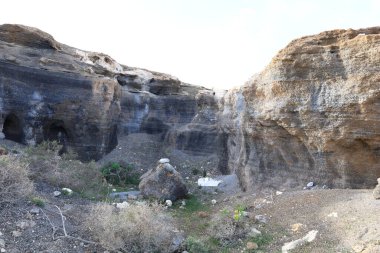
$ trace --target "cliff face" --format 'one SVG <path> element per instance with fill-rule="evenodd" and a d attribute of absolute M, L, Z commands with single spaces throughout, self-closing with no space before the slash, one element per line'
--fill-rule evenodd
<path fill-rule="evenodd" d="M 56 42 L 53 37 L 37 29 L 18 25 L 1 25 L 0 30 L 0 126 L 6 138 L 19 142 L 33 145 L 44 140 L 58 140 L 68 149 L 74 149 L 83 160 L 98 159 L 117 146 L 118 139 L 126 135 L 142 132 L 160 136 L 165 146 L 174 148 L 192 155 L 208 155 L 217 153 L 219 158 L 218 169 L 224 173 L 236 172 L 243 188 L 248 190 L 257 186 L 288 187 L 303 185 L 309 181 L 336 187 L 363 187 L 375 185 L 380 172 L 380 27 L 358 30 L 336 30 L 294 40 L 274 58 L 267 68 L 240 88 L 232 89 L 221 99 L 211 90 L 202 87 L 188 85 L 169 75 L 120 65 L 107 55 L 79 50 Z"/>
<path fill-rule="evenodd" d="M 120 136 L 138 132 L 146 132 L 152 134 L 162 134 L 162 138 L 170 145 L 184 151 L 192 153 L 214 152 L 216 131 L 215 118 L 217 107 L 214 101 L 210 120 L 215 120 L 211 125 L 207 118 L 201 120 L 197 119 L 204 109 L 199 106 L 203 95 L 213 102 L 214 96 L 210 90 L 200 87 L 183 84 L 177 79 L 168 75 L 120 65 L 105 54 L 82 51 L 59 43 L 50 35 L 35 28 L 18 25 L 1 25 L 0 30 L 0 110 L 1 114 L 0 125 L 6 138 L 25 144 L 35 144 L 45 140 L 58 140 L 68 149 L 76 151 L 82 160 L 99 159 L 115 147 Z M 200 131 L 190 125 L 196 122 L 206 131 Z"/>
<path fill-rule="evenodd" d="M 240 89 L 232 90 L 225 96 L 220 116 L 222 132 L 227 136 L 224 143 L 226 147 L 228 159 L 224 160 L 224 166 L 238 174 L 243 188 L 248 189 L 258 185 L 279 187 L 284 186 L 290 187 L 304 184 L 310 181 L 337 187 L 360 187 L 373 186 L 380 174 L 380 27 L 358 30 L 336 30 L 301 38 L 293 41 L 275 57 L 266 69 Z"/>

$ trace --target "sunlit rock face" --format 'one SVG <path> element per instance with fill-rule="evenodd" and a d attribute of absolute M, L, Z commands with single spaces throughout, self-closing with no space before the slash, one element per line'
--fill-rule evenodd
<path fill-rule="evenodd" d="M 254 77 L 241 88 L 230 90 L 224 98 L 220 116 L 221 128 L 225 135 L 223 160 L 221 166 L 230 171 L 236 171 L 244 189 L 250 189 L 256 186 L 269 186 L 273 187 L 305 185 L 309 180 L 330 186 L 362 188 L 375 185 L 380 172 L 380 27 L 359 30 L 335 30 L 301 38 L 293 41 L 276 55 L 264 71 Z"/>

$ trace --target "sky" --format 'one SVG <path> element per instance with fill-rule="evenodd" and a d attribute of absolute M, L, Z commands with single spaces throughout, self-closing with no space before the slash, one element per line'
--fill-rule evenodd
<path fill-rule="evenodd" d="M 337 29 L 362 28 L 373 26 L 380 26 L 380 0 L 106 0 L 32 0 L 2 1 L 0 8 L 0 23 L 14 23 L 36 27 L 51 34 L 59 42 L 84 50 L 102 52 L 109 55 L 120 63 L 130 66 L 144 68 L 173 75 L 185 82 L 216 89 L 226 89 L 244 84 L 251 76 L 263 70 L 273 57 L 292 40 L 302 36 L 315 34 L 327 30 Z"/>

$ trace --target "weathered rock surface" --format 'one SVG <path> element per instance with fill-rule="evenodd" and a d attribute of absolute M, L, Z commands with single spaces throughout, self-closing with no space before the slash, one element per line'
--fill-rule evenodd
<path fill-rule="evenodd" d="M 373 191 L 373 197 L 376 199 L 380 199 L 380 178 L 378 178 L 377 181 L 378 183 Z"/>
<path fill-rule="evenodd" d="M 64 149 L 73 149 L 83 160 L 98 159 L 113 149 L 117 144 L 118 136 L 141 132 L 152 134 L 162 134 L 162 138 L 171 146 L 189 152 L 215 152 L 215 147 L 217 105 L 212 91 L 198 86 L 193 86 L 182 83 L 176 78 L 168 75 L 120 65 L 107 55 L 79 50 L 59 43 L 50 35 L 35 28 L 18 25 L 1 25 L 0 30 L 0 110 L 1 114 L 0 125 L 6 138 L 25 144 L 35 144 L 45 140 L 56 140 L 65 145 Z M 213 115 L 201 118 L 203 105 L 207 99 L 211 100 Z M 202 130 L 186 125 L 195 121 Z M 212 126 L 208 123 L 209 118 L 214 121 Z M 203 94 L 205 98 L 198 98 Z"/>
<path fill-rule="evenodd" d="M 335 30 L 301 38 L 293 41 L 275 57 L 266 69 L 241 88 L 230 90 L 224 99 L 220 116 L 221 129 L 225 136 L 223 141 L 224 147 L 220 167 L 237 173 L 243 188 L 248 189 L 258 185 L 277 187 L 284 185 L 289 187 L 303 185 L 312 180 L 320 185 L 324 184 L 336 187 L 348 187 L 361 188 L 374 186 L 380 174 L 380 27 L 359 30 Z"/>
<path fill-rule="evenodd" d="M 188 192 L 185 184 L 183 179 L 179 173 L 168 163 L 159 163 L 157 167 L 150 170 L 141 176 L 141 181 L 139 187 L 141 194 L 145 197 L 151 198 L 152 197 L 163 201 L 165 200 L 174 201 L 178 199 L 183 198 L 187 195 Z"/>

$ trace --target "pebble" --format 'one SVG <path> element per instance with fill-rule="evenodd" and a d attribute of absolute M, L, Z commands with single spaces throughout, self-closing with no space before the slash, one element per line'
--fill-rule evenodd
<path fill-rule="evenodd" d="M 39 214 L 40 211 L 39 208 L 35 207 L 33 207 L 29 212 L 32 214 L 36 215 Z"/>
<path fill-rule="evenodd" d="M 258 245 L 256 243 L 252 242 L 247 242 L 246 247 L 248 250 L 254 250 L 258 248 Z"/>
<path fill-rule="evenodd" d="M 22 233 L 19 231 L 12 231 L 12 236 L 15 237 L 20 237 Z"/>
<path fill-rule="evenodd" d="M 265 225 L 268 221 L 268 218 L 264 215 L 256 215 L 255 217 L 255 221 L 256 220 L 261 223 L 265 223 Z"/>
<path fill-rule="evenodd" d="M 262 234 L 261 231 L 260 231 L 255 228 L 251 228 L 251 231 L 247 234 L 251 237 L 256 237 L 261 235 Z"/>
<path fill-rule="evenodd" d="M 54 191 L 53 193 L 54 197 L 57 197 L 61 195 L 61 192 L 59 191 Z"/>

